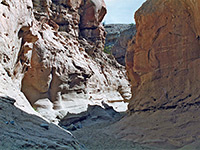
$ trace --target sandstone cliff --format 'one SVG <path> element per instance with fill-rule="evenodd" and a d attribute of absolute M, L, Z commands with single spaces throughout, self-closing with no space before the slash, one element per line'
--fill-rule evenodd
<path fill-rule="evenodd" d="M 25 114 L 19 118 L 15 116 L 14 111 L 18 114 L 23 113 L 13 106 L 4 104 L 2 99 L 16 99 L 15 105 L 24 111 L 38 116 L 42 116 L 52 122 L 56 123 L 69 112 L 74 113 L 78 113 L 87 110 L 88 104 L 93 105 L 99 105 L 103 107 L 102 102 L 112 105 L 117 111 L 123 111 L 127 109 L 127 103 L 123 102 L 131 97 L 131 95 L 129 83 L 125 74 L 125 68 L 116 63 L 112 56 L 102 52 L 104 46 L 105 36 L 105 32 L 101 22 L 106 12 L 105 4 L 103 0 L 69 0 L 65 1 L 47 0 L 42 1 L 38 0 L 0 0 L 0 92 L 1 100 L 0 114 L 4 121 L 11 119 L 17 123 L 16 126 L 3 126 L 1 131 L 7 131 L 8 127 L 13 127 L 13 132 L 4 132 L 0 138 L 4 140 L 4 133 L 13 135 L 15 140 L 20 133 L 20 138 L 23 138 L 22 131 L 17 132 L 20 125 L 26 127 L 27 134 L 31 133 L 30 137 L 36 136 L 34 134 L 38 128 L 30 130 L 23 121 L 28 122 L 33 126 L 38 127 L 40 122 L 46 122 L 35 116 L 36 123 L 25 119 L 27 118 L 34 119 L 31 115 Z M 53 125 L 49 125 L 59 133 L 64 135 L 57 139 L 58 144 L 56 150 L 67 144 L 72 149 L 81 149 L 80 144 L 69 134 Z M 36 137 L 33 138 L 31 145 L 38 141 Z M 6 115 L 4 111 L 8 112 L 13 109 L 12 114 Z M 8 143 L 11 138 L 7 138 L 4 144 Z M 27 145 L 26 139 L 21 143 Z M 43 139 L 49 136 L 44 134 Z M 51 136 L 54 134 L 52 130 L 50 132 Z M 49 147 L 53 144 L 50 140 Z M 62 143 L 62 137 L 66 139 Z M 44 148 L 48 148 L 48 144 Z"/>
<path fill-rule="evenodd" d="M 197 8 L 193 8 L 198 6 L 198 1 L 193 2 L 189 0 L 181 1 L 177 0 L 165 1 L 160 1 L 148 0 L 138 11 L 135 16 L 137 24 L 137 29 L 136 40 L 133 39 L 129 46 L 126 60 L 128 73 L 133 85 L 132 91 L 133 95 L 132 99 L 135 99 L 129 104 L 130 111 L 138 111 L 148 109 L 155 109 L 180 106 L 190 103 L 192 104 L 197 102 L 199 97 L 198 83 L 199 79 L 198 73 L 199 67 L 199 36 L 198 31 L 199 26 L 196 22 L 198 21 Z M 179 5 L 179 9 L 175 8 Z"/>
<path fill-rule="evenodd" d="M 199 126 L 199 110 L 200 92 L 199 83 L 200 79 L 199 74 L 200 53 L 199 32 L 199 15 L 200 1 L 182 0 L 147 0 L 135 15 L 137 31 L 136 35 L 129 44 L 126 56 L 126 66 L 132 86 L 132 93 L 133 95 L 130 101 L 129 108 L 130 115 L 120 121 L 117 125 L 119 127 L 116 133 L 119 137 L 136 142 L 155 145 L 164 149 L 173 149 L 182 147 L 188 145 L 186 149 L 199 149 Z M 116 126 L 111 128 L 116 128 Z"/>
<path fill-rule="evenodd" d="M 37 113 L 38 112 L 51 121 L 55 121 L 63 117 L 68 112 L 78 113 L 87 109 L 87 105 L 101 105 L 102 100 L 114 106 L 115 109 L 121 111 L 126 109 L 127 103 L 122 102 L 125 99 L 129 99 L 131 94 L 129 84 L 125 76 L 125 69 L 116 63 L 111 56 L 103 53 L 102 50 L 104 46 L 105 36 L 105 32 L 101 22 L 106 13 L 106 9 L 104 1 L 90 1 L 88 0 L 84 1 L 80 0 L 72 1 L 50 1 L 28 0 L 24 2 L 10 0 L 10 1 L 1 0 L 0 6 L 1 20 L 0 29 L 1 35 L 0 39 L 1 55 L 1 65 L 0 63 L 1 72 L 0 93 L 4 96 L 9 96 L 17 99 L 16 105 L 27 112 Z M 32 109 L 30 105 L 31 104 L 37 112 Z"/>

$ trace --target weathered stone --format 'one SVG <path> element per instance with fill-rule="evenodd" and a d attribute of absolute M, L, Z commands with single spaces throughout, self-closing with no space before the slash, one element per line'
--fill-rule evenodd
<path fill-rule="evenodd" d="M 52 149 L 52 148 L 49 147 L 54 147 L 53 149 L 79 150 L 84 150 L 85 148 L 73 137 L 69 131 L 62 129 L 56 125 L 54 124 L 49 123 L 40 117 L 26 113 L 13 105 L 11 105 L 7 102 L 1 100 L 4 99 L 8 99 L 5 97 L 0 97 L 0 134 L 0 148 L 3 149 Z"/>
<path fill-rule="evenodd" d="M 131 80 L 133 97 L 130 99 L 129 110 L 129 115 L 113 126 L 109 129 L 113 129 L 112 134 L 117 134 L 117 137 L 139 143 L 141 143 L 157 147 L 159 149 L 199 149 L 199 134 L 200 130 L 198 126 L 199 122 L 200 89 L 199 86 L 200 55 L 199 30 L 199 15 L 197 15 L 200 5 L 199 1 L 183 0 L 147 0 L 137 12 L 135 15 L 137 30 L 136 36 L 130 41 L 126 58 L 126 67 L 128 71 L 128 75 Z"/>
<path fill-rule="evenodd" d="M 81 15 L 81 23 L 80 25 L 81 29 L 97 28 L 100 24 L 104 17 L 107 11 L 106 8 L 104 0 L 86 0 L 84 4 L 82 10 L 83 8 Z"/>
<path fill-rule="evenodd" d="M 105 38 L 105 33 L 101 22 L 106 12 L 104 0 L 84 1 L 77 0 L 73 1 L 69 0 L 67 1 L 45 0 L 44 1 L 34 0 L 15 1 L 11 0 L 0 0 L 0 91 L 0 97 L 10 97 L 1 101 L 10 103 L 8 108 L 4 109 L 0 108 L 0 118 L 3 114 L 3 125 L 0 138 L 1 142 L 5 135 L 10 135 L 0 146 L 5 146 L 12 136 L 17 143 L 12 143 L 10 149 L 22 149 L 28 145 L 32 149 L 37 149 L 34 143 L 42 142 L 38 144 L 39 149 L 81 149 L 81 147 L 72 136 L 63 132 L 54 125 L 49 124 L 45 121 L 37 117 L 42 116 L 52 122 L 56 123 L 65 116 L 68 112 L 77 113 L 87 110 L 88 104 L 102 106 L 102 101 L 111 105 L 118 111 L 125 111 L 127 108 L 126 100 L 130 98 L 130 87 L 125 74 L 125 68 L 116 63 L 110 56 L 103 53 L 102 50 Z M 57 136 L 52 144 L 51 136 L 57 132 L 65 139 L 63 140 Z M 49 130 L 44 134 L 45 129 L 40 127 L 41 122 L 49 125 Z M 26 140 L 33 135 L 36 130 L 41 136 L 36 138 L 32 137 L 30 142 Z M 28 115 L 17 109 L 13 105 L 13 103 L 21 109 L 26 112 L 36 115 L 36 116 Z M 12 127 L 14 134 L 7 129 L 11 125 L 10 121 L 15 121 Z M 90 12 L 94 12 L 92 17 L 85 15 Z M 89 27 L 81 21 L 89 21 Z M 27 132 L 21 129 L 24 125 Z M 29 125 L 37 130 L 29 129 Z M 88 33 L 82 34 L 89 29 Z M 6 121 L 10 122 L 5 126 Z M 85 8 L 90 5 L 90 9 Z M 82 29 L 81 23 L 84 25 Z M 25 135 L 23 133 L 31 133 Z M 5 115 L 9 112 L 8 116 Z"/>
<path fill-rule="evenodd" d="M 29 28 L 21 30 L 20 36 L 23 40 L 19 57 L 18 65 L 27 64 L 24 68 L 25 72 L 21 89 L 33 107 L 45 117 L 52 121 L 56 121 L 63 117 L 63 114 L 60 114 L 61 111 L 76 113 L 87 110 L 87 104 L 96 104 L 101 105 L 101 101 L 105 101 L 111 105 L 113 105 L 115 109 L 121 111 L 126 109 L 127 103 L 122 102 L 130 98 L 129 84 L 125 76 L 125 72 L 124 68 L 117 64 L 107 56 L 101 50 L 104 46 L 105 32 L 103 27 L 98 19 L 89 21 L 98 22 L 95 28 L 82 29 L 78 26 L 82 24 L 81 18 L 87 9 L 85 9 L 85 5 L 92 5 L 92 9 L 98 10 L 105 9 L 104 2 L 102 1 L 95 1 L 95 3 L 87 2 L 82 4 L 78 1 L 74 3 L 64 5 L 65 1 L 52 1 L 52 3 L 48 2 L 45 2 L 44 7 L 48 7 L 48 12 L 43 8 L 37 8 L 41 6 L 34 4 L 34 13 L 36 18 L 39 17 L 38 21 L 34 20 L 34 24 Z M 71 5 L 80 4 L 80 7 L 78 5 L 75 10 L 70 8 Z M 75 16 L 77 22 L 73 22 Z M 63 28 L 58 30 L 58 26 Z M 102 15 L 98 11 L 97 14 Z M 82 12 L 78 10 L 85 10 Z"/>
<path fill-rule="evenodd" d="M 17 100 L 15 104 L 22 109 L 30 113 L 36 114 L 21 91 L 20 92 L 21 86 L 21 82 L 25 69 L 28 64 L 26 62 L 30 60 L 31 56 L 29 52 L 29 48 L 32 45 L 25 44 L 24 51 L 24 57 L 20 60 L 19 58 L 22 52 L 20 49 L 22 49 L 22 44 L 23 42 L 22 37 L 31 43 L 35 41 L 35 35 L 34 31 L 29 30 L 33 23 L 32 6 L 32 0 L 26 0 L 23 2 L 17 0 L 15 1 L 1 1 L 0 6 L 0 34 L 0 49 L 1 47 L 0 54 L 0 96 L 14 98 Z"/>
<path fill-rule="evenodd" d="M 125 58 L 126 50 L 128 46 L 128 43 L 132 38 L 135 35 L 136 31 L 136 26 L 133 24 L 109 24 L 104 26 L 107 34 L 106 35 L 106 39 L 104 49 L 105 52 L 108 53 L 112 54 L 117 61 L 119 63 L 124 66 L 125 66 Z"/>
<path fill-rule="evenodd" d="M 163 107 L 176 106 L 180 106 L 186 103 L 193 103 L 197 101 L 199 96 L 198 84 L 199 78 L 198 74 L 199 66 L 198 67 L 200 54 L 199 51 L 199 42 L 198 37 L 199 27 L 197 23 L 200 18 L 196 15 L 199 5 L 199 1 L 192 2 L 189 0 L 182 1 L 178 0 L 162 1 L 148 0 L 137 12 L 135 16 L 137 25 L 137 30 L 136 39 L 133 39 L 129 46 L 127 54 L 126 65 L 129 77 L 132 82 L 132 90 L 133 96 L 129 106 L 130 111 L 138 111 L 148 109 L 155 109 Z"/>
<path fill-rule="evenodd" d="M 105 108 L 103 108 L 99 106 L 93 106 L 89 105 L 87 111 L 77 114 L 70 114 L 72 113 L 67 114 L 64 118 L 60 120 L 59 125 L 65 127 L 66 129 L 75 130 L 78 128 L 86 127 L 90 127 L 89 126 L 101 123 L 115 122 L 116 120 L 121 119 L 123 115 L 118 112 L 116 112 L 113 108 L 108 106 L 107 104 L 103 104 Z"/>
<path fill-rule="evenodd" d="M 113 47 L 111 48 L 111 52 L 112 54 L 115 58 L 121 65 L 125 66 L 125 61 L 126 49 L 127 51 L 129 41 L 131 40 L 134 35 L 135 37 L 136 32 L 136 28 L 135 25 L 130 25 L 130 28 L 120 33 L 120 35 Z"/>

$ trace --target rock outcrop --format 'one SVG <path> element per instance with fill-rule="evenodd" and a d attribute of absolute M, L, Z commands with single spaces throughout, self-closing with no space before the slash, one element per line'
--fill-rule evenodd
<path fill-rule="evenodd" d="M 71 133 L 53 124 L 51 124 L 37 116 L 26 113 L 18 108 L 14 107 L 15 100 L 11 98 L 7 97 L 0 97 L 0 142 L 0 149 L 6 149 L 4 150 L 10 149 L 15 150 L 22 149 L 20 150 L 37 149 L 41 150 L 43 149 L 56 150 L 60 149 L 67 150 L 82 150 L 86 149 L 71 135 Z"/>
<path fill-rule="evenodd" d="M 134 35 L 135 37 L 136 31 L 136 27 L 135 25 L 131 25 L 130 28 L 122 32 L 121 32 L 119 37 L 115 43 L 111 50 L 112 55 L 114 56 L 118 63 L 119 63 L 124 66 L 125 66 L 125 59 L 126 53 L 128 46 L 129 41 L 133 38 Z"/>
<path fill-rule="evenodd" d="M 133 38 L 129 45 L 126 56 L 126 67 L 128 71 L 128 75 L 131 81 L 133 95 L 130 101 L 129 108 L 130 116 L 128 116 L 118 124 L 120 129 L 117 132 L 119 136 L 137 142 L 149 144 L 154 144 L 163 148 L 168 149 L 179 148 L 188 144 L 195 143 L 191 149 L 198 149 L 199 134 L 198 120 L 200 96 L 199 83 L 200 79 L 199 74 L 200 53 L 199 32 L 199 15 L 200 1 L 182 0 L 147 0 L 135 14 L 136 24 L 137 29 L 136 38 Z"/>
<path fill-rule="evenodd" d="M 36 113 L 32 108 L 28 101 L 24 95 L 21 91 L 21 82 L 25 71 L 26 66 L 31 64 L 25 62 L 19 63 L 21 62 L 18 58 L 21 54 L 20 50 L 23 42 L 21 37 L 23 36 L 30 44 L 26 44 L 24 53 L 26 57 L 27 62 L 31 60 L 31 54 L 29 50 L 31 46 L 31 43 L 37 40 L 35 33 L 28 29 L 33 25 L 32 4 L 32 0 L 27 0 L 23 2 L 18 0 L 12 1 L 1 0 L 0 3 L 0 41 L 0 96 L 8 96 L 17 99 L 16 105 L 27 112 L 31 113 L 36 114 Z M 25 34 L 21 34 L 23 31 Z"/>
<path fill-rule="evenodd" d="M 131 28 L 130 27 L 133 25 L 129 24 L 108 24 L 104 26 L 107 33 L 106 36 L 106 44 L 104 45 L 110 46 L 114 46 L 114 45 L 122 32 L 127 30 Z"/>
<path fill-rule="evenodd" d="M 199 77 L 198 75 L 200 54 L 199 49 L 198 24 L 196 24 L 198 17 L 196 14 L 197 9 L 195 7 L 199 6 L 197 1 L 192 3 L 190 0 L 182 1 L 160 1 L 148 0 L 138 11 L 135 16 L 137 24 L 137 29 L 136 40 L 133 39 L 129 46 L 126 59 L 129 78 L 131 79 L 133 87 L 132 86 L 133 99 L 129 106 L 130 111 L 138 111 L 148 109 L 156 109 L 168 107 L 174 107 L 197 102 L 199 98 L 199 83 L 198 85 Z M 179 9 L 175 9 L 178 7 L 179 5 Z"/>
<path fill-rule="evenodd" d="M 107 33 L 106 38 L 106 40 L 104 50 L 106 53 L 110 53 L 114 56 L 118 63 L 124 66 L 125 66 L 125 58 L 126 50 L 128 46 L 128 43 L 132 38 L 135 35 L 136 31 L 136 26 L 133 24 L 107 24 L 109 25 L 105 25 L 105 29 Z"/>
<path fill-rule="evenodd" d="M 127 109 L 127 103 L 123 102 L 131 97 L 129 82 L 126 78 L 124 67 L 118 65 L 112 57 L 102 52 L 105 40 L 105 32 L 101 22 L 106 13 L 106 8 L 103 0 L 95 0 L 55 1 L 43 0 L 45 1 L 33 0 L 28 0 L 24 2 L 17 1 L 13 2 L 12 0 L 8 1 L 2 0 L 0 5 L 1 9 L 0 12 L 2 16 L 0 29 L 1 35 L 0 39 L 1 55 L 1 62 L 0 66 L 1 70 L 1 86 L 0 93 L 4 96 L 12 97 L 17 99 L 16 105 L 25 111 L 37 114 L 39 113 L 46 118 L 55 122 L 66 115 L 67 112 L 78 113 L 87 110 L 88 104 L 93 105 L 101 105 L 101 102 L 104 101 L 119 111 L 123 111 Z M 37 112 L 35 112 L 30 106 L 32 105 Z"/>
<path fill-rule="evenodd" d="M 98 124 L 103 124 L 115 122 L 121 119 L 123 115 L 118 112 L 117 112 L 111 107 L 106 104 L 101 104 L 105 107 L 103 108 L 100 106 L 95 105 L 91 106 L 92 105 L 88 106 L 88 110 L 79 114 L 72 114 L 68 113 L 64 118 L 60 120 L 59 125 L 62 127 L 67 129 L 68 130 L 75 130 L 87 127 L 94 126 Z"/>

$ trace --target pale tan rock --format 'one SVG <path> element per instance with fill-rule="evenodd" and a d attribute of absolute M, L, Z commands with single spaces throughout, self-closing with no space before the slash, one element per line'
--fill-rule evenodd
<path fill-rule="evenodd" d="M 116 110 L 123 111 L 127 110 L 127 103 L 122 101 L 130 99 L 130 87 L 125 75 L 125 70 L 101 51 L 103 47 L 105 36 L 105 32 L 103 27 L 100 22 L 105 14 L 106 10 L 104 1 L 88 1 L 85 3 L 79 0 L 75 1 L 36 1 L 38 0 L 30 1 L 24 2 L 14 1 L 5 1 L 0 4 L 0 16 L 2 14 L 0 28 L 0 45 L 1 49 L 0 54 L 0 77 L 1 82 L 0 91 L 1 95 L 16 98 L 16 105 L 27 112 L 39 115 L 38 112 L 47 118 L 52 121 L 57 121 L 64 115 L 68 112 L 78 113 L 87 109 L 88 104 L 95 105 L 100 105 L 103 100 L 113 106 Z M 95 11 L 93 19 L 85 17 L 84 19 L 95 25 L 95 29 L 89 29 L 89 34 L 83 35 L 83 30 L 79 28 L 79 24 L 82 24 L 81 16 L 88 12 L 86 11 Z M 85 6 L 90 4 L 91 8 L 87 10 Z M 34 111 L 31 105 L 38 111 Z M 88 39 L 83 37 L 88 37 Z"/>
<path fill-rule="evenodd" d="M 67 7 L 61 7 L 60 3 L 64 4 L 64 1 L 57 1 L 44 6 L 49 8 L 49 14 L 38 5 L 34 5 L 36 8 L 34 13 L 38 21 L 34 20 L 34 25 L 28 30 L 35 31 L 38 40 L 33 42 L 33 46 L 27 46 L 29 41 L 22 43 L 24 48 L 20 58 L 24 58 L 25 50 L 31 51 L 31 58 L 27 67 L 26 72 L 22 81 L 22 91 L 35 109 L 51 121 L 57 122 L 61 118 L 68 112 L 77 113 L 87 110 L 88 104 L 93 105 L 101 105 L 102 101 L 104 101 L 119 111 L 125 111 L 127 108 L 127 101 L 131 96 L 129 83 L 125 75 L 125 69 L 119 65 L 111 58 L 102 52 L 101 50 L 104 46 L 105 32 L 103 27 L 98 19 L 92 20 L 89 18 L 84 18 L 94 23 L 98 23 L 95 28 L 82 30 L 77 24 L 83 24 L 79 17 L 87 11 L 84 5 L 91 3 L 93 11 L 98 10 L 97 14 L 101 16 L 100 10 L 105 9 L 105 5 L 103 1 L 96 1 L 93 3 L 89 2 L 83 3 L 74 10 Z M 81 4 L 79 0 L 74 3 L 66 4 L 68 5 L 75 5 Z M 80 13 L 79 10 L 84 8 L 84 11 Z M 74 22 L 74 16 L 78 22 L 79 23 Z M 62 28 L 58 30 L 57 25 Z M 41 12 L 37 10 L 43 10 Z M 43 15 L 44 12 L 46 16 Z M 56 17 L 54 16 L 60 14 Z"/>
<path fill-rule="evenodd" d="M 55 114 L 59 116 L 59 112 L 62 111 L 74 113 L 78 113 L 86 110 L 88 104 L 95 105 L 101 105 L 101 102 L 104 101 L 113 105 L 116 110 L 121 111 L 125 111 L 126 109 L 127 103 L 121 102 L 130 98 L 130 94 L 128 82 L 126 78 L 122 67 L 113 66 L 112 62 L 106 62 L 110 61 L 104 53 L 100 52 L 95 52 L 101 55 L 93 60 L 85 51 L 79 51 L 80 44 L 76 42 L 76 39 L 70 38 L 65 38 L 66 35 L 70 37 L 70 35 L 66 33 L 61 33 L 53 34 L 54 31 L 46 24 L 45 26 L 46 30 L 39 29 L 41 36 L 39 36 L 39 40 L 35 43 L 32 54 L 31 65 L 25 75 L 22 82 L 22 90 L 33 106 L 40 112 L 55 112 L 49 114 L 47 118 L 50 120 L 55 120 Z M 44 100 L 44 104 L 47 99 L 52 107 L 44 108 L 42 101 Z M 47 113 L 44 113 L 45 118 Z M 88 45 L 87 41 L 85 41 Z"/>
<path fill-rule="evenodd" d="M 49 1 L 51 0 L 40 1 L 36 0 L 32 1 L 26 0 L 22 1 L 4 0 L 0 0 L 0 81 L 0 97 L 11 97 L 8 106 L 3 104 L 0 100 L 1 110 L 1 120 L 5 121 L 6 126 L 1 122 L 2 129 L 1 141 L 6 140 L 1 146 L 10 141 L 10 133 L 15 142 L 10 145 L 12 149 L 21 149 L 19 146 L 25 145 L 30 142 L 31 148 L 36 148 L 35 143 L 41 142 L 38 146 L 42 143 L 43 148 L 81 149 L 80 144 L 67 132 L 39 118 L 44 117 L 50 121 L 56 123 L 69 112 L 78 113 L 87 109 L 88 104 L 95 105 L 102 105 L 102 101 L 111 105 L 118 111 L 125 111 L 127 108 L 126 100 L 130 99 L 130 87 L 125 75 L 125 69 L 112 60 L 111 56 L 104 54 L 101 50 L 103 46 L 105 35 L 104 29 L 101 25 L 100 22 L 105 14 L 105 5 L 103 1 L 93 1 L 92 8 L 97 10 L 95 20 L 89 20 L 98 26 L 90 30 L 92 33 L 89 39 L 82 36 L 79 26 L 81 13 L 80 9 L 84 8 L 84 3 L 79 3 L 83 1 L 67 1 L 66 5 L 59 5 L 59 2 L 65 4 L 66 1 Z M 54 134 L 59 132 L 59 137 L 54 138 L 54 142 L 45 138 Z M 35 137 L 33 131 L 35 131 L 43 137 L 40 141 Z M 24 111 L 17 109 L 13 106 L 9 104 L 14 102 L 12 99 L 16 100 L 15 105 Z M 26 136 L 31 137 L 31 141 L 27 141 Z M 29 134 L 23 135 L 26 129 Z M 27 112 L 35 115 L 33 116 L 26 114 Z M 11 125 L 13 133 L 9 132 Z M 30 129 L 28 124 L 35 129 Z M 43 133 L 49 128 L 49 132 Z M 65 140 L 60 141 L 62 136 Z M 6 135 L 9 137 L 2 138 Z M 11 124 L 7 123 L 11 120 Z M 41 125 L 44 121 L 45 125 Z"/>
<path fill-rule="evenodd" d="M 1 83 L 0 90 L 0 95 L 4 96 L 8 96 L 17 99 L 16 105 L 23 110 L 30 113 L 37 114 L 32 108 L 23 94 L 20 90 L 21 88 L 21 81 L 23 77 L 24 70 L 28 64 L 26 62 L 18 63 L 20 61 L 18 56 L 20 56 L 21 52 L 20 50 L 22 41 L 21 37 L 21 33 L 24 32 L 23 36 L 24 36 L 26 40 L 30 42 L 34 42 L 36 40 L 32 37 L 33 41 L 30 41 L 27 35 L 28 32 L 30 32 L 29 36 L 30 35 L 34 37 L 34 32 L 27 30 L 32 26 L 33 22 L 32 9 L 33 8 L 31 0 L 27 0 L 23 2 L 23 3 L 17 0 L 16 1 L 6 0 L 8 1 L 3 0 L 5 1 L 1 1 L 0 6 L 0 48 L 1 46 L 0 55 L 0 85 Z M 24 52 L 26 56 L 26 61 L 30 60 L 31 56 L 29 54 L 29 49 L 27 44 L 25 49 L 24 47 Z"/>

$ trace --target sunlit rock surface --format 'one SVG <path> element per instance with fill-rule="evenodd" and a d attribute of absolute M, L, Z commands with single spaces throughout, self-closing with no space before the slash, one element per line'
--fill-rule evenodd
<path fill-rule="evenodd" d="M 126 60 L 127 64 L 126 65 L 129 77 L 132 82 L 132 94 L 133 92 L 132 100 L 129 106 L 130 111 L 138 111 L 148 109 L 156 109 L 160 108 L 181 106 L 189 103 L 193 104 L 199 100 L 199 69 L 200 53 L 199 49 L 200 45 L 199 40 L 199 28 L 198 23 L 199 18 L 196 14 L 198 10 L 199 1 L 191 1 L 187 0 L 181 1 L 177 0 L 177 1 L 172 0 L 168 1 L 160 1 L 148 0 L 137 12 L 135 16 L 137 25 L 137 31 L 136 38 L 133 38 L 129 45 Z M 179 9 L 175 8 L 179 7 Z"/>
<path fill-rule="evenodd" d="M 124 139 L 157 147 L 157 149 L 199 149 L 199 133 L 200 131 L 198 126 L 199 122 L 199 112 L 200 92 L 199 83 L 200 79 L 199 74 L 200 54 L 199 31 L 199 13 L 200 1 L 180 0 L 147 0 L 137 12 L 135 15 L 137 31 L 136 35 L 129 44 L 126 55 L 126 67 L 128 71 L 128 75 L 131 81 L 133 95 L 130 101 L 129 108 L 129 115 L 111 128 L 115 130 L 114 134 L 117 134 L 117 137 Z"/>
<path fill-rule="evenodd" d="M 91 1 L 83 1 L 79 0 L 73 1 L 51 1 L 47 0 L 41 1 L 36 0 L 30 1 L 0 1 L 0 16 L 2 14 L 0 28 L 0 45 L 1 49 L 0 54 L 1 59 L 0 68 L 1 81 L 0 92 L 2 96 L 9 96 L 16 99 L 16 105 L 27 112 L 37 114 L 39 113 L 46 118 L 51 121 L 57 122 L 61 118 L 65 116 L 67 112 L 78 113 L 87 110 L 88 104 L 93 105 L 101 105 L 101 102 L 104 101 L 113 106 L 116 111 L 127 111 L 127 101 L 131 95 L 129 83 L 126 77 L 125 68 L 116 63 L 112 56 L 102 52 L 105 40 L 105 32 L 101 22 L 106 13 L 106 7 L 104 1 L 99 0 Z"/>

